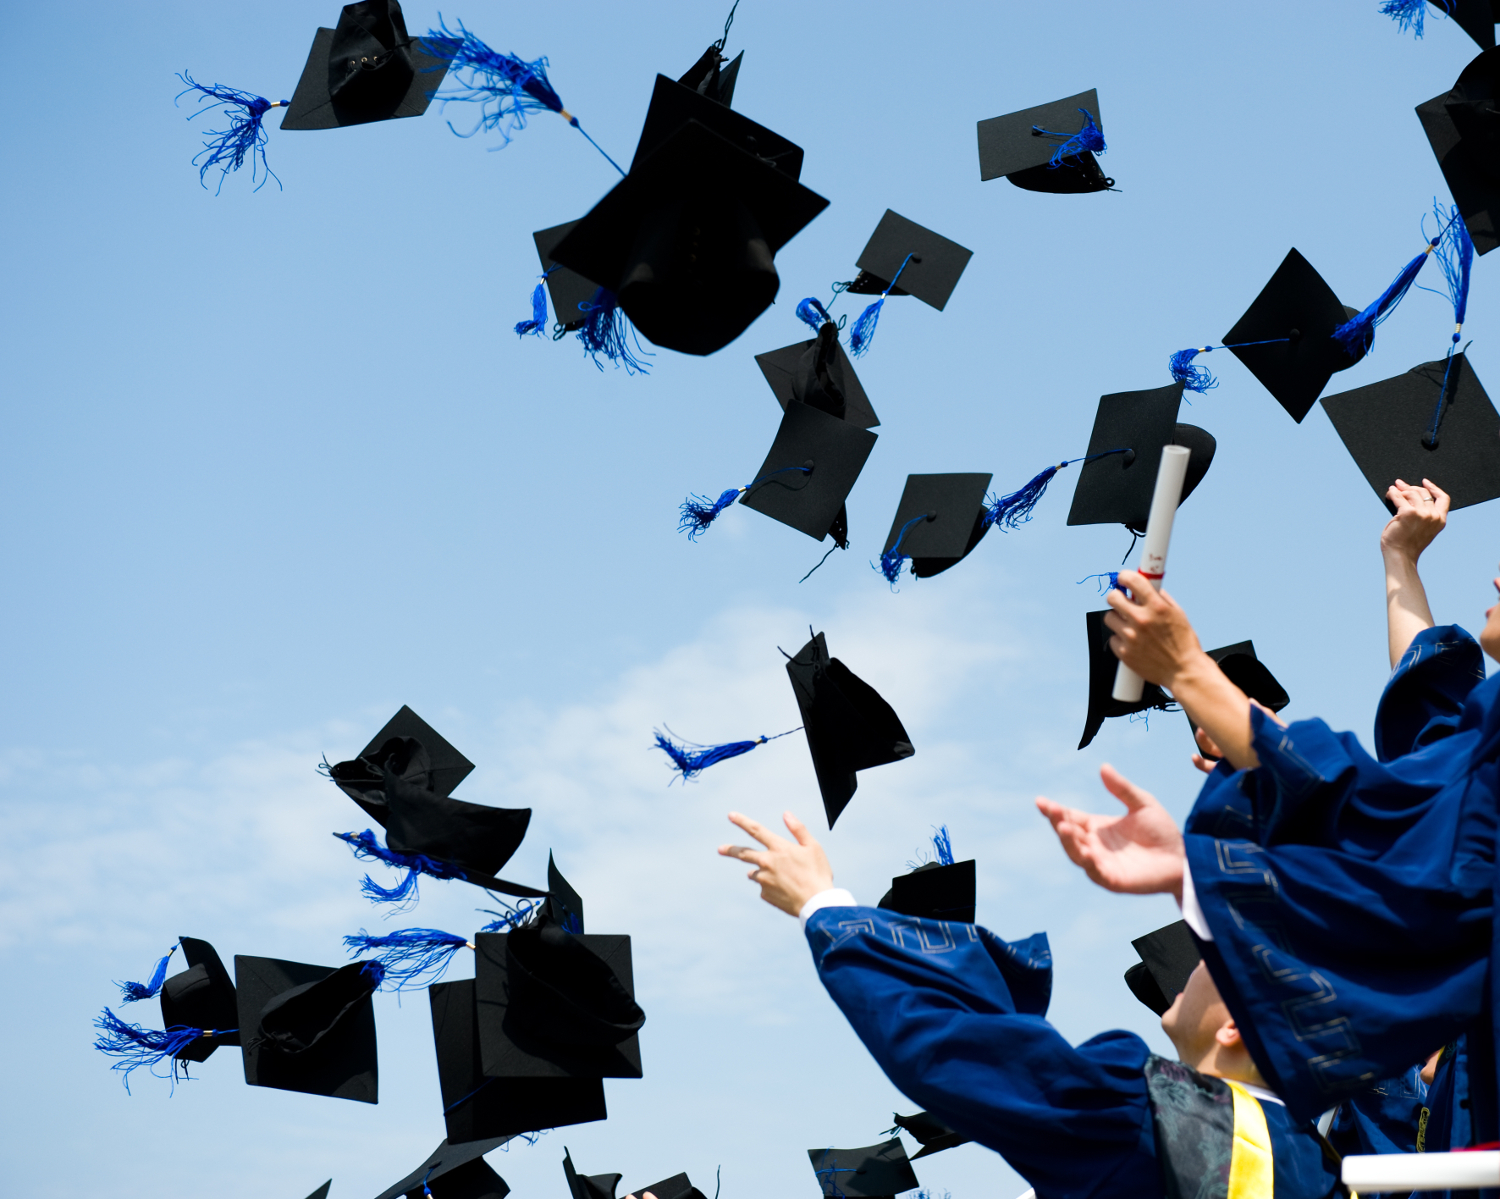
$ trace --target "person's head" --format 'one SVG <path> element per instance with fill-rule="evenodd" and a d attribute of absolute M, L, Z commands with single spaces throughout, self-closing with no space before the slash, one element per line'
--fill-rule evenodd
<path fill-rule="evenodd" d="M 1500 601 L 1486 610 L 1486 623 L 1479 637 L 1480 644 L 1486 654 L 1500 663 Z M 1500 594 L 1500 577 L 1496 577 L 1493 581 L 1496 591 Z"/>
<path fill-rule="evenodd" d="M 1185 986 L 1162 1017 L 1161 1026 L 1176 1049 L 1180 1061 L 1202 1073 L 1262 1085 L 1263 1080 L 1205 964 L 1201 960 L 1191 973 Z"/>

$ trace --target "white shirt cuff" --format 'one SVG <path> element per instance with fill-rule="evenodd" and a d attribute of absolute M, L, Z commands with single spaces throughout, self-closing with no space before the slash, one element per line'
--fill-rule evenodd
<path fill-rule="evenodd" d="M 1183 918 L 1190 928 L 1201 940 L 1212 942 L 1214 938 L 1197 897 L 1189 866 L 1184 861 L 1181 906 Z"/>
<path fill-rule="evenodd" d="M 799 921 L 804 930 L 808 920 L 813 913 L 825 907 L 853 907 L 858 906 L 853 894 L 844 888 L 832 888 L 813 895 L 805 902 L 799 913 Z"/>

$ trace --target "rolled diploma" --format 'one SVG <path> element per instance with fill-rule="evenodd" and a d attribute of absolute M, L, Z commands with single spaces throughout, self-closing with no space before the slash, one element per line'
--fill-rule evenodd
<path fill-rule="evenodd" d="M 1500 1184 L 1500 1150 L 1480 1150 L 1466 1152 L 1363 1155 L 1352 1155 L 1342 1158 L 1342 1179 L 1347 1186 L 1361 1193 L 1395 1191 L 1493 1188 Z"/>
<path fill-rule="evenodd" d="M 1165 571 L 1167 555 L 1175 513 L 1180 502 L 1190 453 L 1186 447 L 1169 445 L 1163 448 L 1138 569 L 1159 590 Z M 1115 700 L 1130 703 L 1140 702 L 1143 692 L 1143 679 L 1121 661 L 1118 666 L 1112 695 Z"/>

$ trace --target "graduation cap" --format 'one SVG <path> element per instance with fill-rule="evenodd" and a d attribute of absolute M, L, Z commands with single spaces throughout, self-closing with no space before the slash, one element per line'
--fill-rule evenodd
<path fill-rule="evenodd" d="M 1140 701 L 1129 703 L 1113 699 L 1113 689 L 1119 661 L 1109 646 L 1111 633 L 1104 623 L 1107 610 L 1086 613 L 1089 666 L 1089 696 L 1085 728 L 1077 749 L 1081 750 L 1090 744 L 1106 719 L 1152 710 L 1174 711 L 1176 705 L 1158 685 L 1145 683 Z"/>
<path fill-rule="evenodd" d="M 483 1071 L 475 979 L 434 984 L 429 991 L 444 1117 L 449 1143 L 458 1144 L 607 1119 L 603 1081 L 599 1078 L 530 1078 L 523 1084 L 487 1077 Z"/>
<path fill-rule="evenodd" d="M 1131 941 L 1142 961 L 1125 971 L 1125 980 L 1135 997 L 1159 1016 L 1163 1015 L 1186 985 L 1201 956 L 1197 945 L 1185 921 L 1180 920 Z"/>
<path fill-rule="evenodd" d="M 1389 510 L 1395 512 L 1384 493 L 1399 478 L 1415 481 L 1430 477 L 1451 495 L 1453 510 L 1500 497 L 1500 417 L 1464 353 L 1455 353 L 1448 359 L 1425 363 L 1402 375 L 1323 399 L 1323 407 L 1364 477 Z"/>
<path fill-rule="evenodd" d="M 808 1155 L 825 1195 L 840 1199 L 893 1199 L 897 1194 L 917 1189 L 919 1184 L 899 1137 L 871 1146 L 852 1149 L 810 1149 Z"/>
<path fill-rule="evenodd" d="M 210 1030 L 236 1030 L 240 1028 L 235 987 L 213 946 L 206 941 L 182 936 L 180 943 L 188 969 L 164 980 L 160 996 L 163 1026 L 168 1029 L 179 1026 Z M 210 1037 L 201 1037 L 180 1048 L 174 1055 L 178 1061 L 203 1062 L 221 1045 L 236 1046 L 242 1044 L 238 1031 L 231 1031 Z"/>
<path fill-rule="evenodd" d="M 832 321 L 822 321 L 814 338 L 757 355 L 756 362 L 782 409 L 794 401 L 808 404 L 859 428 L 868 429 L 880 424 L 852 364 L 839 341 L 837 327 Z"/>
<path fill-rule="evenodd" d="M 969 923 L 975 922 L 975 860 L 955 862 L 947 829 L 945 825 L 932 838 L 939 859 L 916 867 L 910 873 L 892 879 L 891 888 L 878 903 L 878 907 L 912 917 Z"/>
<path fill-rule="evenodd" d="M 571 1199 L 616 1199 L 615 1192 L 622 1176 L 618 1173 L 584 1176 L 577 1173 L 571 1159 L 570 1153 L 565 1145 L 565 1155 L 563 1164 Z"/>
<path fill-rule="evenodd" d="M 1094 155 L 1105 151 L 1097 90 L 1092 89 L 1065 99 L 978 122 L 978 147 L 982 181 L 1006 176 L 1015 185 L 1027 190 L 1061 194 L 1096 192 L 1113 188 L 1114 180 L 1105 176 Z"/>
<path fill-rule="evenodd" d="M 1456 23 L 1482 48 L 1495 47 L 1495 25 L 1500 19 L 1500 5 L 1494 0 L 1432 0 L 1434 8 L 1441 11 Z M 1387 0 L 1380 10 L 1398 21 L 1402 32 L 1412 30 L 1418 38 L 1423 36 L 1426 11 L 1426 0 Z"/>
<path fill-rule="evenodd" d="M 893 1112 L 894 1127 L 889 1132 L 893 1134 L 900 1130 L 905 1131 L 924 1147 L 912 1157 L 913 1161 L 969 1142 L 973 1139 L 953 1130 L 928 1112 L 919 1112 L 910 1116 L 902 1116 Z"/>
<path fill-rule="evenodd" d="M 509 933 L 476 935 L 476 988 L 479 1035 L 484 1073 L 491 1078 L 638 1078 L 643 1076 L 638 1033 L 647 1018 L 634 999 L 630 938 L 626 935 L 572 934 L 548 912 L 538 919 Z"/>
<path fill-rule="evenodd" d="M 502 809 L 451 799 L 450 793 L 474 766 L 409 708 L 404 706 L 357 757 L 326 768 L 329 777 L 352 799 L 387 830 L 386 846 L 381 848 L 371 832 L 334 834 L 350 843 L 357 855 L 406 869 L 406 878 L 394 888 L 382 888 L 367 877 L 361 889 L 372 900 L 397 902 L 411 899 L 420 873 L 440 878 L 456 878 L 513 896 L 541 897 L 546 892 L 493 877 L 519 847 L 529 823 L 531 809 Z"/>
<path fill-rule="evenodd" d="M 550 294 L 559 332 L 555 336 L 575 331 L 583 326 L 588 316 L 587 308 L 595 301 L 598 285 L 557 262 L 550 256 L 553 249 L 578 223 L 572 221 L 532 233 L 542 268 L 542 275 L 533 294 L 532 302 L 533 316 L 528 320 L 518 323 L 515 329 L 518 335 L 541 334 L 546 327 L 546 297 Z"/>
<path fill-rule="evenodd" d="M 1251 699 L 1273 712 L 1278 712 L 1290 704 L 1290 697 L 1264 664 L 1258 659 L 1252 641 L 1248 640 L 1207 651 L 1208 655 L 1217 663 L 1226 677 Z"/>
<path fill-rule="evenodd" d="M 338 968 L 236 954 L 238 1026 L 242 1045 L 246 1084 L 374 1103 L 378 1102 L 376 1030 L 371 996 L 384 977 L 378 963 L 354 963 Z"/>
<path fill-rule="evenodd" d="M 580 934 L 584 932 L 584 906 L 581 898 L 556 867 L 553 856 L 549 850 L 548 875 L 548 894 L 547 903 L 552 919 L 569 933 Z"/>
<path fill-rule="evenodd" d="M 921 578 L 941 573 L 968 555 L 989 529 L 984 497 L 992 477 L 988 472 L 932 475 L 909 475 L 877 569 L 894 585 L 905 561 L 910 558 L 912 575 Z"/>
<path fill-rule="evenodd" d="M 686 353 L 706 355 L 733 341 L 773 300 L 780 286 L 773 255 L 825 208 L 828 202 L 799 183 L 802 152 L 797 146 L 721 104 L 659 75 L 631 171 L 552 249 L 555 259 L 606 289 L 640 332 L 656 344 Z"/>
<path fill-rule="evenodd" d="M 911 757 L 915 750 L 895 711 L 873 688 L 853 674 L 842 662 L 829 656 L 824 634 L 816 633 L 787 663 L 787 670 L 798 703 L 830 829 L 854 795 L 858 782 L 855 772 Z"/>
<path fill-rule="evenodd" d="M 424 1162 L 399 1182 L 384 1191 L 377 1199 L 422 1199 L 427 1191 L 436 1199 L 504 1199 L 510 1189 L 503 1179 L 488 1166 L 483 1157 L 512 1139 L 502 1135 L 460 1144 L 451 1144 L 446 1138 Z"/>
<path fill-rule="evenodd" d="M 861 273 L 843 289 L 852 294 L 877 294 L 880 298 L 866 308 L 850 329 L 850 348 L 857 358 L 869 350 L 883 304 L 888 296 L 912 295 L 940 311 L 944 309 L 971 256 L 972 251 L 888 209 L 855 263 Z"/>
<path fill-rule="evenodd" d="M 691 1183 L 687 1174 L 682 1173 L 640 1189 L 631 1193 L 628 1199 L 642 1199 L 648 1193 L 656 1199 L 705 1199 L 702 1193 Z"/>
<path fill-rule="evenodd" d="M 424 114 L 452 59 L 432 51 L 438 48 L 408 34 L 399 0 L 364 0 L 343 6 L 335 29 L 319 28 L 281 126 L 283 130 L 326 129 Z"/>
<path fill-rule="evenodd" d="M 1083 465 L 1080 470 L 1067 522 L 1071 525 L 1120 523 L 1139 536 L 1144 534 L 1164 446 L 1171 444 L 1186 446 L 1191 452 L 1180 504 L 1189 497 L 1208 472 L 1216 449 L 1216 440 L 1201 428 L 1176 422 L 1183 386 L 1178 383 L 1155 389 L 1101 396 Z"/>
<path fill-rule="evenodd" d="M 704 53 L 685 74 L 678 79 L 678 83 L 726 107 L 731 107 L 736 80 L 744 56 L 743 51 L 726 66 L 722 65 L 728 60 L 723 53 L 738 4 L 736 0 L 728 13 L 722 36 L 711 44 Z"/>
<path fill-rule="evenodd" d="M 1500 245 L 1500 111 L 1496 111 L 1500 93 L 1500 49 L 1489 48 L 1467 65 L 1451 90 L 1416 107 L 1416 111 L 1454 201 L 1461 213 L 1476 250 L 1481 256 Z M 1489 26 L 1492 40 L 1483 44 L 1493 47 L 1493 25 Z"/>

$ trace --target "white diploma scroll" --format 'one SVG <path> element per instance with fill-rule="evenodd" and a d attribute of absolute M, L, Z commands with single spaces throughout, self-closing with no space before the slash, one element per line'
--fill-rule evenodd
<path fill-rule="evenodd" d="M 1189 448 L 1169 444 L 1163 450 L 1150 509 L 1138 570 L 1159 590 L 1165 572 L 1167 555 L 1176 510 L 1180 502 L 1190 455 Z M 1140 702 L 1143 692 L 1143 679 L 1122 662 L 1118 666 L 1112 695 L 1115 700 L 1130 703 Z"/>
<path fill-rule="evenodd" d="M 1500 1150 L 1478 1150 L 1463 1152 L 1396 1153 L 1373 1155 L 1349 1155 L 1342 1159 L 1342 1179 L 1349 1189 L 1361 1193 L 1490 1188 L 1500 1186 Z"/>

